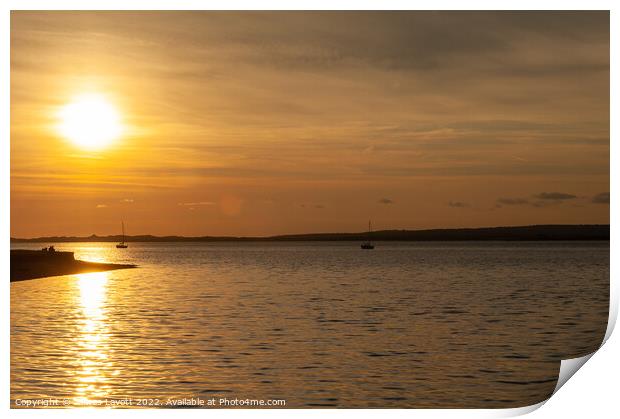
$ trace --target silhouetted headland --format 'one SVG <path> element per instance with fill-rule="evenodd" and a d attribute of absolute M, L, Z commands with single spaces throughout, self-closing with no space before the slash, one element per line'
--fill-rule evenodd
<path fill-rule="evenodd" d="M 11 250 L 10 267 L 10 281 L 12 282 L 45 277 L 103 271 L 119 269 L 133 268 L 137 265 L 106 263 L 100 263 L 75 260 L 73 252 L 56 251 L 24 250 L 19 249 L 15 250 Z"/>
<path fill-rule="evenodd" d="M 207 242 L 230 241 L 364 241 L 370 239 L 374 241 L 531 241 L 598 240 L 610 240 L 610 225 L 535 225 L 530 226 L 471 228 L 415 230 L 386 230 L 369 232 L 349 233 L 320 233 L 281 235 L 265 237 L 200 236 L 196 237 L 176 236 L 159 236 L 147 235 L 125 236 L 125 242 Z M 11 242 L 117 242 L 121 240 L 121 235 L 103 236 L 92 235 L 85 237 L 69 237 L 65 236 L 30 238 L 11 238 Z"/>

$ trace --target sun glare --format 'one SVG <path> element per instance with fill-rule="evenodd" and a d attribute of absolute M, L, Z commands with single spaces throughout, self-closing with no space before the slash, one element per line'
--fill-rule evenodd
<path fill-rule="evenodd" d="M 123 129 L 119 113 L 112 103 L 101 94 L 85 94 L 77 97 L 71 102 L 61 108 L 58 115 L 59 119 L 58 129 L 61 135 L 76 145 L 82 148 L 92 150 L 102 149 L 121 136 Z"/>

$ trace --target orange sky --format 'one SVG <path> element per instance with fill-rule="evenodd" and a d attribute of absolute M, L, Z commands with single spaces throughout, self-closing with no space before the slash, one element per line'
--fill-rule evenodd
<path fill-rule="evenodd" d="M 364 230 L 370 217 L 376 229 L 464 227 L 558 223 L 609 223 L 609 14 L 605 12 L 407 12 L 331 13 L 127 12 L 11 12 L 11 236 L 16 237 L 63 235 L 118 234 L 123 219 L 130 234 L 181 235 L 266 235 L 290 233 Z M 78 95 L 92 92 L 102 93 L 118 108 L 125 127 L 123 135 L 107 147 L 96 151 L 84 149 L 62 137 L 56 129 L 58 110 Z"/>

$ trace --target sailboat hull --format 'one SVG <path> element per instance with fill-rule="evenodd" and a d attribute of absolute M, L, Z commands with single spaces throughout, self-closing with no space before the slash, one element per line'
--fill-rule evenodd
<path fill-rule="evenodd" d="M 374 245 L 372 244 L 370 240 L 372 231 L 372 227 L 371 222 L 369 219 L 368 230 L 368 240 L 362 244 L 361 245 L 361 249 L 366 250 L 370 250 L 374 249 Z"/>
<path fill-rule="evenodd" d="M 116 248 L 123 249 L 128 247 L 128 246 L 125 242 L 125 233 L 124 222 L 122 222 L 122 241 L 116 245 Z"/>

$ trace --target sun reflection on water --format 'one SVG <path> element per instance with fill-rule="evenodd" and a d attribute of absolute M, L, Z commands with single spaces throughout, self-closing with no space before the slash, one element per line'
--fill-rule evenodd
<path fill-rule="evenodd" d="M 91 273 L 76 275 L 79 301 L 82 312 L 81 328 L 78 344 L 80 358 L 78 362 L 81 368 L 76 375 L 78 385 L 74 399 L 75 404 L 82 406 L 93 405 L 96 401 L 106 397 L 109 390 L 108 379 L 106 373 L 110 368 L 108 360 L 109 355 L 108 336 L 107 338 L 108 320 L 105 305 L 107 297 L 108 272 Z"/>

